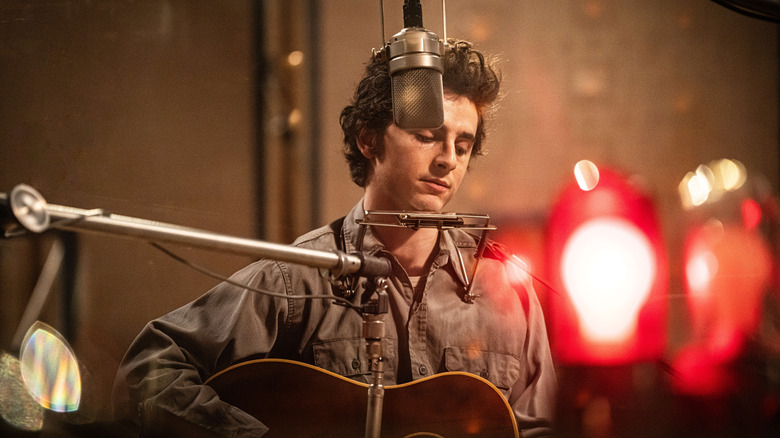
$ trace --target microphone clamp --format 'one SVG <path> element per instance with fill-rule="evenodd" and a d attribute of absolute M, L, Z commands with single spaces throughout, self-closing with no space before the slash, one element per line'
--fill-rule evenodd
<path fill-rule="evenodd" d="M 386 46 L 387 50 L 389 72 L 390 76 L 399 71 L 416 68 L 429 68 L 443 73 L 443 64 L 442 57 L 446 52 L 446 44 L 435 34 L 423 28 L 404 28 L 392 37 Z"/>

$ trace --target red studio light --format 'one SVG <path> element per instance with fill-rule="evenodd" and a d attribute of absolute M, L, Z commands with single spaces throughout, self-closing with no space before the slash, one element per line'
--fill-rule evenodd
<path fill-rule="evenodd" d="M 771 250 L 763 237 L 758 231 L 737 223 L 723 223 L 713 220 L 694 228 L 687 237 L 685 248 L 685 268 L 688 305 L 696 339 L 721 356 L 732 358 L 738 354 L 743 342 L 756 331 L 760 322 L 762 297 L 770 282 L 772 266 Z"/>
<path fill-rule="evenodd" d="M 686 238 L 685 247 L 685 264 L 686 294 L 692 329 L 692 339 L 674 358 L 673 364 L 678 373 L 675 389 L 684 393 L 698 395 L 720 395 L 736 390 L 735 376 L 730 372 L 729 364 L 736 360 L 760 325 L 762 298 L 771 281 L 773 259 L 769 245 L 756 227 L 761 213 L 754 210 L 755 205 L 749 200 L 742 203 L 743 221 L 721 222 L 717 220 L 710 220 L 691 229 Z"/>
<path fill-rule="evenodd" d="M 651 200 L 630 184 L 626 178 L 614 171 L 600 169 L 597 184 L 583 188 L 575 182 L 565 187 L 552 210 L 546 232 L 547 276 L 560 294 L 549 301 L 552 349 L 562 363 L 603 365 L 636 362 L 662 358 L 665 349 L 667 276 L 666 260 L 654 206 Z"/>

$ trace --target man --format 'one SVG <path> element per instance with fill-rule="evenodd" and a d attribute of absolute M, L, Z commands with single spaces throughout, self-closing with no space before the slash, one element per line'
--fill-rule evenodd
<path fill-rule="evenodd" d="M 464 371 L 481 375 L 495 385 L 508 400 L 523 436 L 549 435 L 555 391 L 555 378 L 540 304 L 529 282 L 512 282 L 501 258 L 489 251 L 476 263 L 475 254 L 480 238 L 463 230 L 415 229 L 359 225 L 365 211 L 382 210 L 440 212 L 459 188 L 473 156 L 482 152 L 486 116 L 498 96 L 500 78 L 492 65 L 468 43 L 451 41 L 444 62 L 444 125 L 437 129 L 404 130 L 393 124 L 390 85 L 386 61 L 373 57 L 350 105 L 343 110 L 340 120 L 345 137 L 345 152 L 354 182 L 366 189 L 363 199 L 342 219 L 298 238 L 294 245 L 304 248 L 358 252 L 390 259 L 393 273 L 388 279 L 389 312 L 384 317 L 383 361 L 385 385 L 413 381 L 444 371 Z M 271 297 L 223 282 L 193 303 L 149 323 L 131 346 L 116 378 L 115 405 L 119 416 L 153 427 L 157 418 L 175 417 L 217 433 L 260 436 L 267 430 L 261 414 L 256 418 L 221 400 L 205 380 L 227 367 L 252 359 L 283 358 L 312 364 L 352 379 L 367 381 L 369 367 L 359 314 L 327 300 L 302 300 Z M 243 285 L 289 295 L 338 295 L 343 293 L 311 268 L 264 259 L 236 273 L 231 280 Z M 474 300 L 463 299 L 468 283 Z M 347 297 L 358 304 L 361 293 Z M 302 422 L 308 413 L 301 412 Z"/>

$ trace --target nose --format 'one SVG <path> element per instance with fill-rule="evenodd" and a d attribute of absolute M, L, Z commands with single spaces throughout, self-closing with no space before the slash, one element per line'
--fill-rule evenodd
<path fill-rule="evenodd" d="M 453 141 L 445 140 L 442 144 L 441 148 L 435 159 L 435 163 L 436 167 L 447 172 L 452 171 L 457 165 L 457 152 Z"/>

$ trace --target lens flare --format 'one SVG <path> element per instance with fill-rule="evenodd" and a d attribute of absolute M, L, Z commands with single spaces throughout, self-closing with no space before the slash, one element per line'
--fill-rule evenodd
<path fill-rule="evenodd" d="M 37 321 L 28 331 L 25 337 L 20 355 L 21 371 L 24 382 L 33 398 L 43 407 L 58 412 L 72 412 L 77 410 L 79 406 L 81 393 L 81 380 L 77 361 L 67 342 L 52 327 Z"/>

